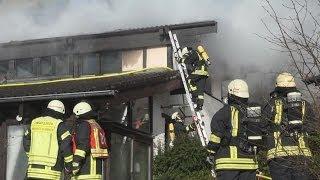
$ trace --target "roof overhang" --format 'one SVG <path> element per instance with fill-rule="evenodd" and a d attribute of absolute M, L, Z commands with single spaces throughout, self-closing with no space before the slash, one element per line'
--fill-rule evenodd
<path fill-rule="evenodd" d="M 100 97 L 117 98 L 117 100 L 121 100 L 126 101 L 143 97 L 152 96 L 153 94 L 171 91 L 181 87 L 180 76 L 178 72 L 167 68 L 149 68 L 143 70 L 106 75 L 64 79 L 48 81 L 0 85 L 0 103 L 36 101 L 50 99 L 54 98 L 63 99 Z"/>
<path fill-rule="evenodd" d="M 16 41 L 0 44 L 0 61 L 3 60 L 18 59 L 49 56 L 70 54 L 85 53 L 103 51 L 108 51 L 148 47 L 159 46 L 166 46 L 170 44 L 167 34 L 167 30 L 171 30 L 178 34 L 179 38 L 185 36 L 193 36 L 217 32 L 217 22 L 213 21 L 205 21 L 201 22 L 187 23 L 182 24 L 168 25 L 144 28 L 137 29 L 121 30 L 97 34 L 93 34 L 61 37 L 22 41 Z"/>

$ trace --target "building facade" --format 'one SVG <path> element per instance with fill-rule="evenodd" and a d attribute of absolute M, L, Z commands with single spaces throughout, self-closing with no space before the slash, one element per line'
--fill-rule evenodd
<path fill-rule="evenodd" d="M 152 179 L 152 157 L 164 143 L 165 122 L 161 115 L 162 112 L 169 113 L 173 112 L 171 104 L 185 104 L 184 96 L 180 94 L 182 86 L 179 73 L 175 70 L 170 42 L 167 35 L 169 29 L 177 33 L 182 45 L 194 45 L 198 35 L 217 32 L 217 24 L 213 21 L 200 22 L 110 32 L 106 33 L 32 40 L 0 44 L 0 141 L 4 145 L 0 147 L 0 179 L 24 179 L 27 165 L 27 158 L 23 150 L 22 141 L 24 130 L 30 123 L 32 119 L 40 115 L 50 99 L 60 99 L 65 103 L 67 110 L 67 117 L 71 115 L 73 106 L 78 102 L 85 99 L 92 103 L 95 111 L 98 112 L 98 122 L 105 129 L 110 146 L 110 158 L 105 161 L 103 170 L 105 179 Z"/>

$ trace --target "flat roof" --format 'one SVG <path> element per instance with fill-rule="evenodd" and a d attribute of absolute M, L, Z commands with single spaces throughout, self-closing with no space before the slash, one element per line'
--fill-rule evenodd
<path fill-rule="evenodd" d="M 88 53 L 102 51 L 109 51 L 157 46 L 166 46 L 171 44 L 167 36 L 167 31 L 170 30 L 177 33 L 178 37 L 189 36 L 193 36 L 217 32 L 217 22 L 212 20 L 209 21 L 205 21 L 170 25 L 164 25 L 151 27 L 121 30 L 95 34 L 86 34 L 82 35 L 58 37 L 39 39 L 20 41 L 13 41 L 0 44 L 0 60 L 20 59 L 38 57 L 69 54 Z"/>

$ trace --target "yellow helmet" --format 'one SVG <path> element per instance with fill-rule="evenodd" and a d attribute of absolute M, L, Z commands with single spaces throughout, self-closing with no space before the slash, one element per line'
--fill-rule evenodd
<path fill-rule="evenodd" d="M 277 76 L 276 81 L 276 87 L 296 87 L 296 84 L 294 78 L 290 73 L 284 72 L 282 73 L 281 73 Z"/>
<path fill-rule="evenodd" d="M 81 102 L 77 104 L 76 104 L 73 109 L 73 113 L 78 116 L 86 113 L 92 111 L 91 105 L 86 102 Z"/>
<path fill-rule="evenodd" d="M 61 101 L 57 100 L 53 100 L 49 102 L 47 106 L 47 108 L 60 113 L 65 114 L 65 107 L 63 103 Z"/>
<path fill-rule="evenodd" d="M 228 93 L 235 96 L 243 98 L 249 98 L 249 89 L 247 84 L 244 80 L 238 79 L 234 79 L 236 80 L 231 81 L 228 86 Z"/>

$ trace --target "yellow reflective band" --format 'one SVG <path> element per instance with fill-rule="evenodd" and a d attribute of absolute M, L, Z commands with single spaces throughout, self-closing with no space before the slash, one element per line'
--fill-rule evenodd
<path fill-rule="evenodd" d="M 221 142 L 221 138 L 215 135 L 216 134 L 211 134 L 210 137 L 210 141 L 214 142 L 215 143 L 220 143 Z"/>
<path fill-rule="evenodd" d="M 26 137 L 29 133 L 29 130 L 27 129 L 24 134 Z"/>
<path fill-rule="evenodd" d="M 216 167 L 217 171 L 219 169 L 256 169 L 258 168 L 258 164 L 252 159 L 246 158 L 234 158 L 236 159 L 230 158 L 220 158 L 215 161 L 216 163 Z"/>
<path fill-rule="evenodd" d="M 194 86 L 192 83 L 191 79 L 189 79 L 188 82 L 190 90 L 191 91 L 196 91 L 197 90 L 197 86 Z"/>
<path fill-rule="evenodd" d="M 237 147 L 235 146 L 229 146 L 230 150 L 230 158 L 233 159 L 237 159 Z"/>
<path fill-rule="evenodd" d="M 64 140 L 66 137 L 71 136 L 70 132 L 68 131 L 67 131 L 61 135 L 61 139 Z"/>
<path fill-rule="evenodd" d="M 79 155 L 77 156 L 85 157 L 86 153 L 85 151 L 78 149 L 76 149 L 74 155 Z"/>
<path fill-rule="evenodd" d="M 169 126 L 169 130 L 172 131 L 174 130 L 174 126 L 173 123 L 170 123 Z"/>
<path fill-rule="evenodd" d="M 199 100 L 200 99 L 204 99 L 204 96 L 202 95 L 198 95 Z"/>
<path fill-rule="evenodd" d="M 233 106 L 231 106 L 231 115 L 232 131 L 232 136 L 235 137 L 237 136 L 238 132 L 238 121 L 239 111 Z"/>
<path fill-rule="evenodd" d="M 253 159 L 247 158 L 220 158 L 216 160 L 216 164 L 232 164 L 230 163 L 237 164 L 256 164 L 256 163 Z"/>
<path fill-rule="evenodd" d="M 71 162 L 73 159 L 73 155 L 69 155 L 71 156 L 64 157 L 64 161 L 67 163 Z"/>
<path fill-rule="evenodd" d="M 300 135 L 299 139 L 298 137 L 299 147 L 302 148 L 306 148 L 306 145 L 304 139 L 304 135 Z"/>
<path fill-rule="evenodd" d="M 280 136 L 280 132 L 278 131 L 276 132 L 274 132 L 274 136 L 275 146 L 276 148 L 280 148 L 282 146 L 282 142 Z"/>
<path fill-rule="evenodd" d="M 276 112 L 275 116 L 274 121 L 276 124 L 280 124 L 282 119 L 282 117 L 283 105 L 282 100 L 275 100 L 275 109 L 276 107 L 275 111 L 276 109 L 275 113 Z"/>
<path fill-rule="evenodd" d="M 90 171 L 90 175 L 96 175 L 96 158 L 93 158 L 91 155 L 90 158 L 90 167 L 91 165 Z"/>
<path fill-rule="evenodd" d="M 268 160 L 274 158 L 278 157 L 293 156 L 300 156 L 298 155 L 307 156 L 312 156 L 312 154 L 309 148 L 301 148 L 297 146 L 284 146 L 280 149 L 275 148 L 268 150 L 267 154 L 267 158 Z"/>
<path fill-rule="evenodd" d="M 54 171 L 50 169 L 46 168 L 44 169 L 34 168 L 30 168 L 29 166 L 27 173 L 28 178 L 35 178 L 46 179 L 55 180 L 60 179 L 61 173 L 58 171 Z"/>
<path fill-rule="evenodd" d="M 253 170 L 258 169 L 258 165 L 256 164 L 218 164 L 218 166 L 217 164 L 215 168 L 216 170 L 225 169 L 239 169 L 243 170 L 241 169 L 245 170 L 250 169 L 250 170 L 252 169 Z"/>
<path fill-rule="evenodd" d="M 208 152 L 214 154 L 215 152 L 215 151 L 208 149 L 207 150 Z"/>

